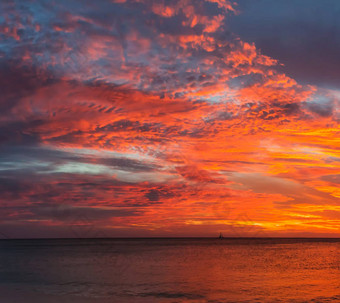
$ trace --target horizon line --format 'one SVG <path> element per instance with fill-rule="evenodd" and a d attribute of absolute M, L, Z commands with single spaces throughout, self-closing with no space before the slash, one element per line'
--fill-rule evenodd
<path fill-rule="evenodd" d="M 221 239 L 218 237 L 199 237 L 195 236 L 181 237 L 170 237 L 165 237 L 43 237 L 21 238 L 0 238 L 0 242 L 2 240 L 101 240 L 99 239 L 106 240 L 126 240 L 151 239 L 149 240 L 156 239 L 196 239 L 208 239 L 225 240 L 256 239 L 269 239 L 273 240 L 277 239 L 306 240 L 340 240 L 340 236 L 338 237 L 274 237 L 276 236 L 270 237 L 231 237 L 225 236 Z"/>

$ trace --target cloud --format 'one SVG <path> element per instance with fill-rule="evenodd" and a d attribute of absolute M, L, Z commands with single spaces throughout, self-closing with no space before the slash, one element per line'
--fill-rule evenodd
<path fill-rule="evenodd" d="M 259 44 L 260 38 L 272 35 L 272 31 L 264 32 L 249 40 L 242 30 L 235 34 L 238 19 L 246 27 L 248 15 L 259 18 L 271 12 L 263 9 L 264 1 L 256 8 L 250 3 L 243 4 L 220 0 L 132 1 L 105 1 L 95 5 L 90 1 L 47 3 L 38 0 L 33 3 L 1 3 L 1 12 L 8 17 L 0 19 L 0 82 L 4 84 L 0 100 L 0 200 L 10 214 L 2 217 L 16 232 L 42 234 L 42 229 L 68 234 L 61 225 L 73 226 L 72 220 L 64 220 L 62 213 L 78 215 L 96 223 L 101 231 L 114 229 L 124 233 L 129 229 L 138 234 L 203 232 L 214 234 L 217 227 L 226 226 L 239 233 L 251 224 L 255 230 L 282 233 L 285 229 L 301 233 L 309 231 L 325 233 L 334 231 L 338 225 L 321 207 L 316 219 L 309 207 L 335 206 L 339 195 L 336 185 L 338 150 L 339 95 L 337 90 L 319 87 L 317 81 L 307 86 L 309 69 L 304 66 L 302 76 L 292 77 L 299 74 L 300 65 L 292 66 L 296 59 L 288 59 L 287 70 L 280 66 L 287 42 L 274 56 L 264 47 L 275 45 L 267 40 Z M 289 49 L 306 54 L 304 58 L 309 60 L 317 50 L 308 51 L 289 42 Z M 285 10 L 275 12 L 279 22 L 292 4 L 275 4 Z M 283 25 L 295 38 L 300 36 L 284 21 Z M 313 20 L 304 14 L 305 22 L 313 24 Z M 321 28 L 316 33 L 324 33 L 328 28 Z M 308 33 L 310 41 L 317 38 Z M 281 37 L 275 32 L 275 41 Z"/>
<path fill-rule="evenodd" d="M 292 1 L 286 1 L 278 3 L 266 0 L 257 1 L 245 0 L 241 0 L 237 2 L 240 13 L 235 17 L 230 19 L 228 24 L 232 31 L 243 37 L 247 41 L 253 41 L 260 50 L 265 54 L 278 60 L 282 65 L 280 70 L 302 83 L 316 85 L 327 88 L 334 87 L 338 87 L 340 74 L 336 66 L 339 66 L 339 58 L 337 55 L 340 49 L 339 32 L 339 27 L 337 23 L 337 13 L 340 8 L 338 1 L 331 0 L 321 3 L 317 1 L 302 0 L 298 2 Z"/>

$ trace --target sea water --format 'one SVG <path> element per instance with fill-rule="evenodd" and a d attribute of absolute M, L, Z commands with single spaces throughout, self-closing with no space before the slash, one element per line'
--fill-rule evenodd
<path fill-rule="evenodd" d="M 192 239 L 71 239 L 27 240 L 0 240 L 0 303 L 12 302 L 18 303 L 25 302 L 154 302 L 233 302 L 340 302 L 340 240 L 329 239 Z"/>

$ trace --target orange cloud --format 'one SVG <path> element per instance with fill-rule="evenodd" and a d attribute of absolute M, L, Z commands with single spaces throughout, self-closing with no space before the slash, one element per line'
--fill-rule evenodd
<path fill-rule="evenodd" d="M 0 201 L 14 201 L 6 222 L 35 223 L 43 226 L 72 226 L 72 221 L 63 217 L 68 211 L 70 219 L 77 213 L 86 216 L 103 230 L 126 229 L 143 232 L 215 235 L 218 229 L 232 235 L 338 234 L 340 226 L 338 214 L 339 195 L 338 184 L 340 151 L 338 114 L 339 96 L 338 92 L 302 84 L 278 70 L 279 61 L 263 54 L 254 43 L 246 42 L 235 35 L 227 35 L 225 21 L 233 14 L 237 14 L 234 3 L 220 0 L 198 1 L 181 0 L 172 2 L 154 1 L 112 1 L 114 17 L 91 11 L 104 8 L 91 6 L 73 14 L 61 10 L 60 19 L 43 26 L 33 22 L 27 26 L 40 42 L 33 47 L 22 42 L 32 38 L 20 35 L 14 26 L 0 28 L 17 57 L 11 61 L 5 52 L 0 57 L 5 59 L 0 76 L 4 87 L 0 102 L 1 157 L 5 168 L 1 174 Z M 203 8 L 208 4 L 214 15 Z M 136 2 L 140 11 L 136 15 Z"/>

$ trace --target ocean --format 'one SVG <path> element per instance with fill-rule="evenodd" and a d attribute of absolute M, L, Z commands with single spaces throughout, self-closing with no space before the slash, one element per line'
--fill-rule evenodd
<path fill-rule="evenodd" d="M 184 238 L 182 239 L 66 239 L 0 240 L 0 303 L 81 302 L 209 302 L 213 303 L 224 302 L 340 302 L 340 239 L 218 239 Z"/>

